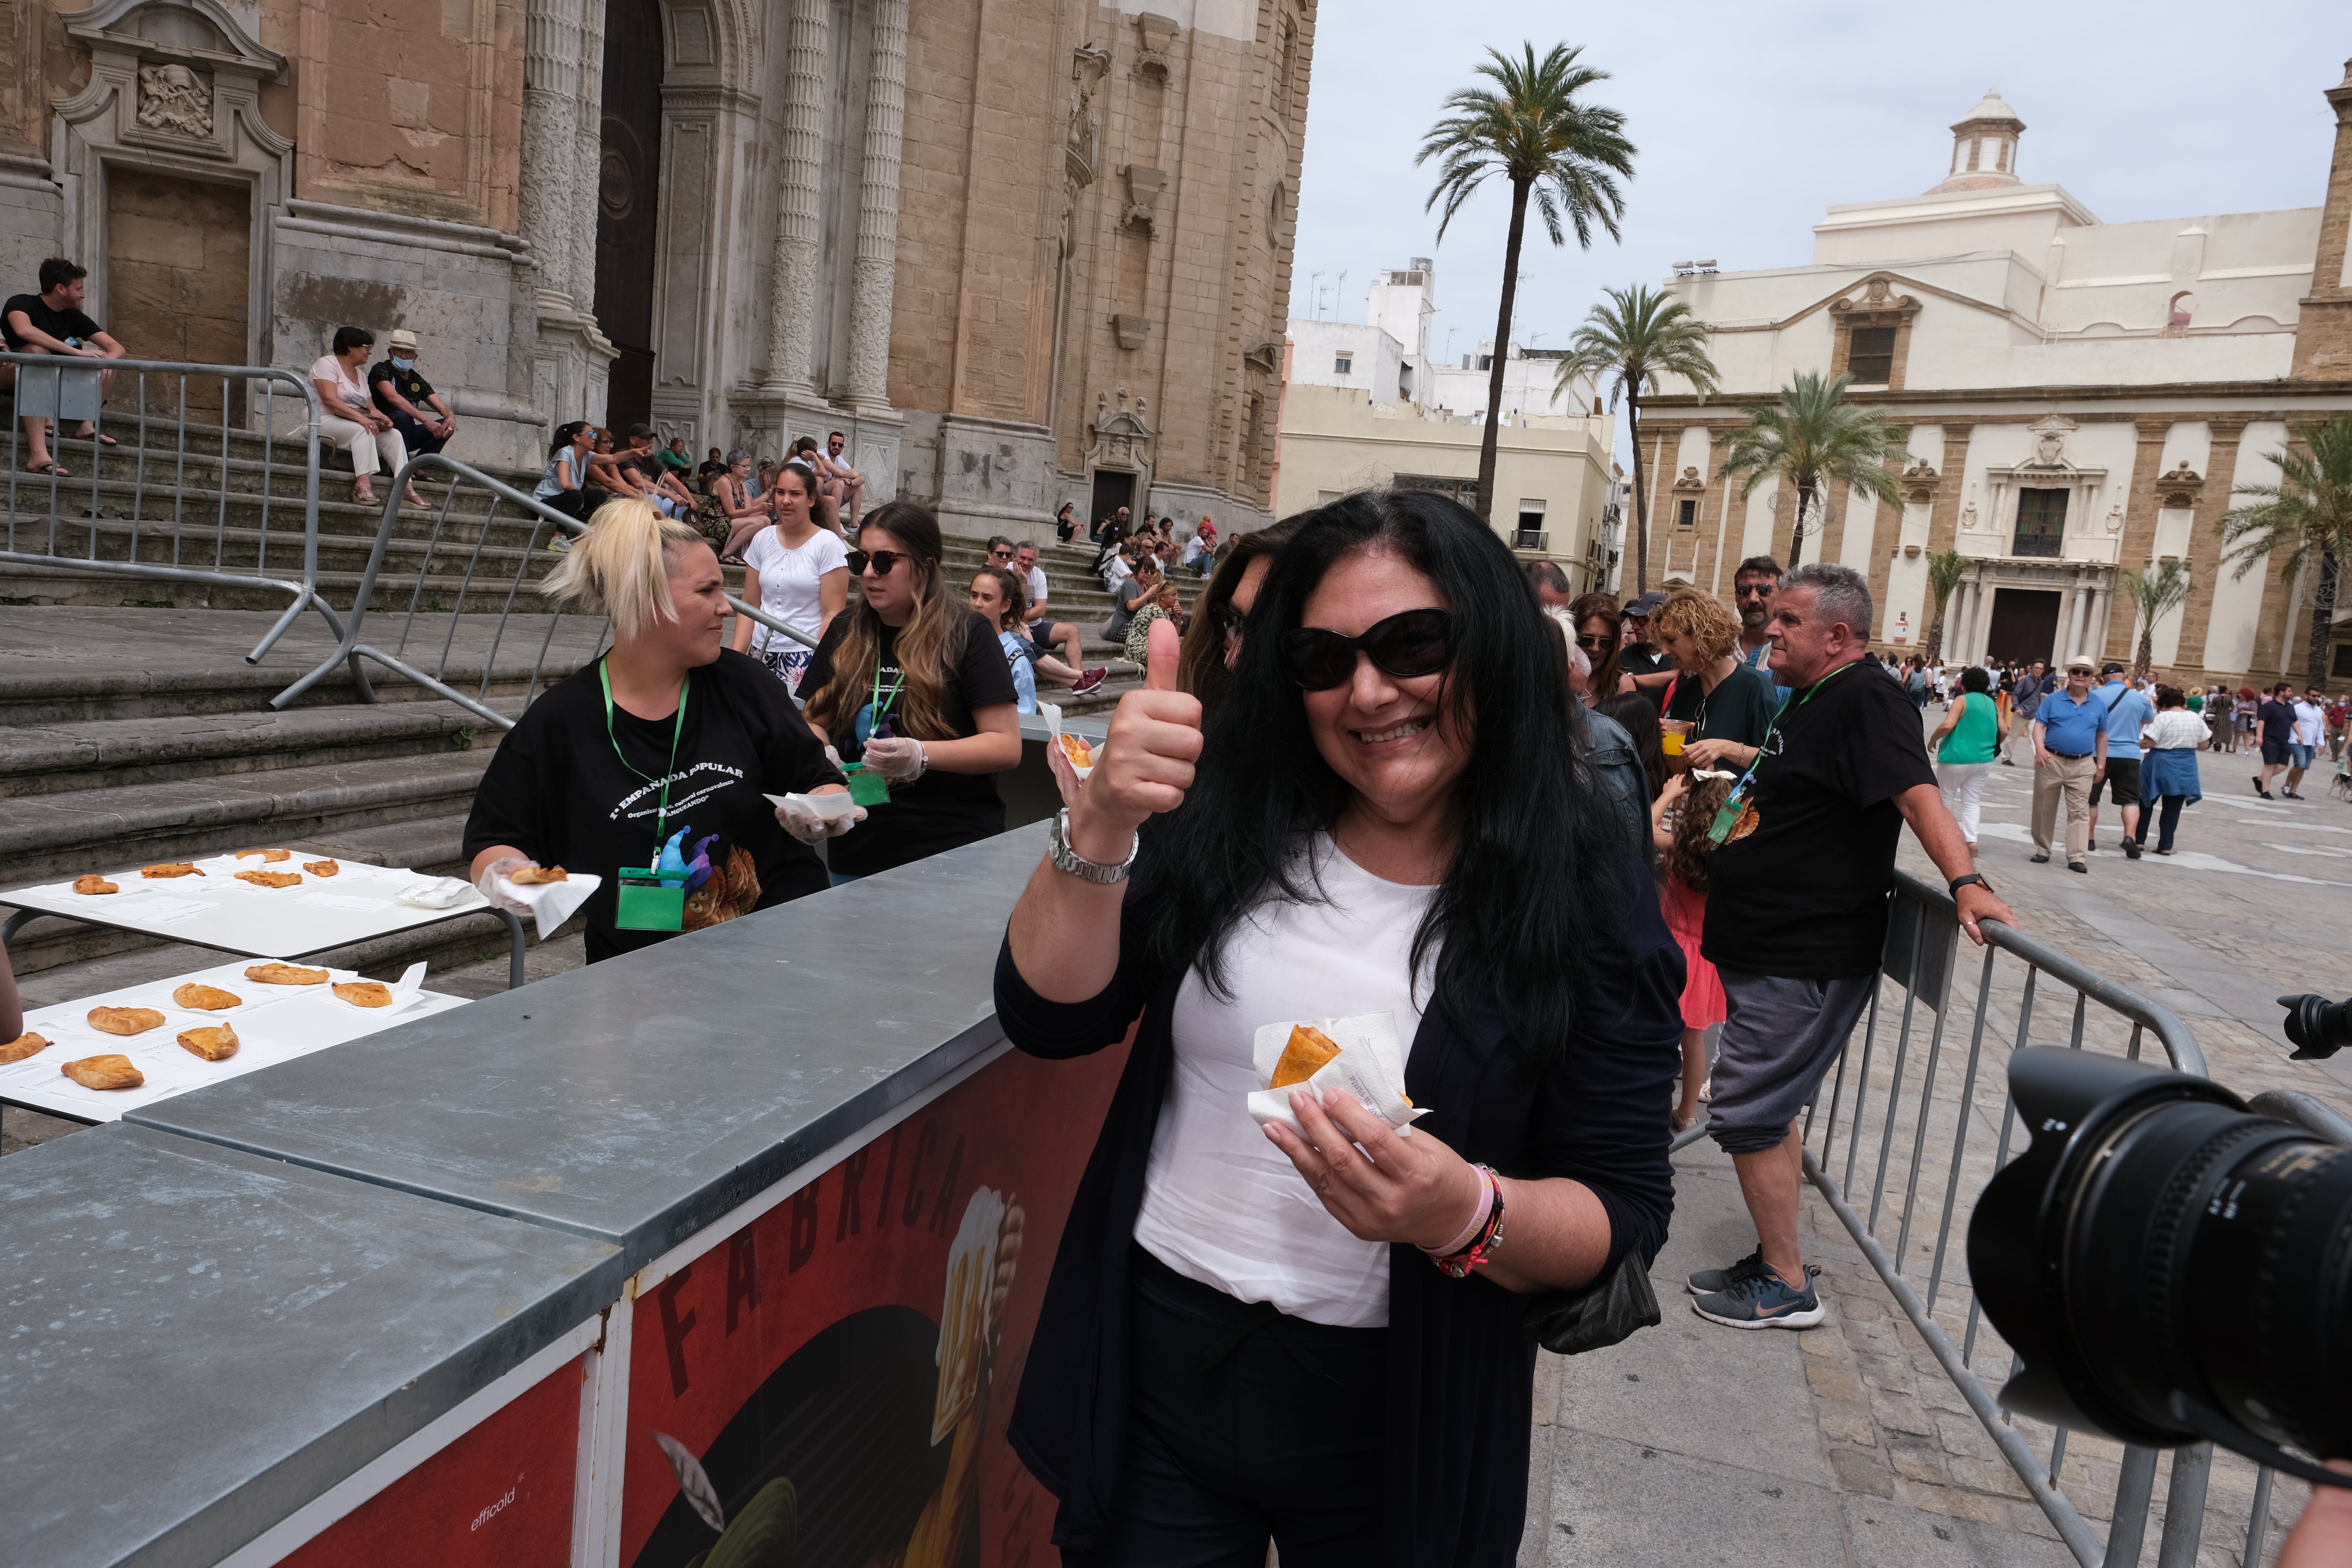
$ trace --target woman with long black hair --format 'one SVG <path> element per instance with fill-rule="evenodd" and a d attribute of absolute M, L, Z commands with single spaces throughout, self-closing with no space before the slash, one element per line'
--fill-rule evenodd
<path fill-rule="evenodd" d="M 969 607 L 964 592 L 941 582 L 942 538 L 934 516 L 920 505 L 898 500 L 866 513 L 845 564 L 860 584 L 860 602 L 835 617 L 799 682 L 807 724 L 847 760 L 860 763 L 889 785 L 888 802 L 871 805 L 861 839 L 841 838 L 829 851 L 829 870 L 835 886 L 1003 832 L 1005 809 L 991 775 L 1017 766 L 1021 757 L 1017 694 L 992 626 Z"/>
<path fill-rule="evenodd" d="M 1066 1563 L 1256 1563 L 1271 1535 L 1286 1564 L 1504 1565 L 1515 1560 L 1526 1494 L 1534 1345 L 1524 1324 L 1531 1297 L 1578 1289 L 1654 1255 L 1672 1205 L 1665 1114 L 1677 1064 L 1683 964 L 1640 856 L 1580 760 L 1558 644 L 1507 548 L 1465 508 L 1424 492 L 1349 496 L 1301 517 L 1259 592 L 1229 687 L 1202 731 L 1199 700 L 1173 689 L 1174 628 L 1155 637 L 1147 688 L 1124 698 L 1090 778 L 1076 785 L 1012 919 L 996 974 L 998 1016 L 1016 1047 L 1059 1058 L 1134 1039 L 1122 1080 L 1063 1236 L 1010 1434 L 1029 1468 L 1062 1500 L 1055 1537 Z M 1289 1096 L 1300 1131 L 1250 1117 L 1260 1026 L 1386 1012 L 1394 1019 L 1410 1101 L 1427 1112 L 1405 1138 L 1346 1094 Z"/>

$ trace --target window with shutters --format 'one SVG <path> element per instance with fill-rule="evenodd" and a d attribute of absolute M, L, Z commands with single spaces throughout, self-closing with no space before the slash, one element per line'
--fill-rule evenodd
<path fill-rule="evenodd" d="M 2062 554 L 2064 523 L 2069 491 L 2058 489 L 2021 489 L 2011 553 L 2017 556 L 2057 558 Z"/>
<path fill-rule="evenodd" d="M 1856 327 L 1852 331 L 1846 368 L 1859 384 L 1884 385 L 1891 383 L 1896 328 L 1891 327 Z"/>

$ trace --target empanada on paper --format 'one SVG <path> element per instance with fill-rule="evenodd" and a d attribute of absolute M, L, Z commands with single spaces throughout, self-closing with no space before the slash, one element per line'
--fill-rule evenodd
<path fill-rule="evenodd" d="M 561 866 L 548 868 L 533 867 L 520 868 L 507 879 L 517 886 L 541 885 L 569 881 L 568 872 Z"/>
<path fill-rule="evenodd" d="M 152 1008 L 101 1006 L 91 1009 L 88 1016 L 89 1025 L 100 1031 L 120 1036 L 134 1036 L 163 1026 L 166 1022 L 164 1013 Z"/>
<path fill-rule="evenodd" d="M 28 1032 L 9 1042 L 0 1043 L 0 1064 L 7 1064 L 25 1059 L 43 1049 L 50 1043 L 46 1037 L 37 1033 Z"/>
<path fill-rule="evenodd" d="M 251 848 L 237 852 L 235 858 L 240 860 L 247 858 L 259 857 L 266 865 L 282 862 L 291 858 L 291 851 L 280 848 Z"/>
<path fill-rule="evenodd" d="M 223 1010 L 243 1005 L 242 998 L 224 989 L 205 984 L 190 982 L 178 986 L 171 995 L 175 1005 L 191 1010 L 208 1011 Z"/>
<path fill-rule="evenodd" d="M 326 969 L 307 967 L 273 961 L 249 966 L 244 972 L 246 979 L 259 984 L 284 985 L 314 985 L 327 983 L 331 973 Z"/>
<path fill-rule="evenodd" d="M 92 874 L 78 877 L 72 886 L 72 890 L 79 895 L 100 895 L 120 893 L 119 885 L 100 876 Z"/>
<path fill-rule="evenodd" d="M 393 1000 L 393 993 L 389 987 L 379 982 L 362 980 L 346 983 L 335 983 L 331 988 L 337 996 L 354 1005 L 365 1007 L 383 1007 L 390 1005 Z"/>
<path fill-rule="evenodd" d="M 225 1025 L 199 1027 L 181 1032 L 177 1037 L 178 1043 L 191 1053 L 207 1061 L 222 1061 L 236 1054 L 240 1043 L 232 1027 Z"/>
<path fill-rule="evenodd" d="M 331 858 L 303 863 L 303 870 L 315 877 L 331 878 L 339 874 L 340 868 L 338 862 Z"/>
<path fill-rule="evenodd" d="M 94 1090 L 114 1090 L 134 1089 L 144 1085 L 143 1074 L 123 1055 L 107 1054 L 63 1063 L 61 1071 L 79 1084 Z"/>
<path fill-rule="evenodd" d="M 205 874 L 196 866 L 188 862 L 160 863 L 144 867 L 140 873 L 142 878 L 151 879 L 172 879 L 191 876 L 202 877 Z"/>
<path fill-rule="evenodd" d="M 1318 1070 L 1339 1054 L 1340 1047 L 1319 1030 L 1304 1024 L 1294 1026 L 1271 1078 L 1269 1089 L 1278 1089 L 1306 1082 Z"/>
<path fill-rule="evenodd" d="M 302 879 L 299 873 L 289 873 L 262 870 L 247 870 L 236 873 L 236 879 L 259 886 L 274 889 L 280 889 L 300 885 Z"/>

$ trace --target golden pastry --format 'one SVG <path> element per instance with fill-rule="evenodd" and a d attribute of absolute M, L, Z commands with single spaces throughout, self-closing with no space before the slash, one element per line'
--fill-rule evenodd
<path fill-rule="evenodd" d="M 1064 731 L 1055 737 L 1067 759 L 1076 767 L 1090 767 L 1094 761 L 1092 748 L 1084 739 Z"/>
<path fill-rule="evenodd" d="M 0 1065 L 25 1059 L 43 1049 L 51 1042 L 38 1033 L 26 1032 L 12 1041 L 0 1044 Z"/>
<path fill-rule="evenodd" d="M 1277 1089 L 1306 1082 L 1318 1070 L 1339 1054 L 1340 1047 L 1319 1030 L 1305 1024 L 1294 1026 L 1272 1076 L 1269 1087 Z"/>
<path fill-rule="evenodd" d="M 97 875 L 83 875 L 76 879 L 71 889 L 77 894 L 87 895 L 114 894 L 120 891 L 119 885 Z"/>
<path fill-rule="evenodd" d="M 297 965 L 274 961 L 247 967 L 244 973 L 247 979 L 260 984 L 285 985 L 314 985 L 327 983 L 331 975 L 328 970 Z"/>
<path fill-rule="evenodd" d="M 151 865 L 142 868 L 140 874 L 144 879 L 157 879 L 205 875 L 199 868 L 190 862 L 174 862 Z"/>
<path fill-rule="evenodd" d="M 178 1043 L 191 1053 L 208 1061 L 222 1061 L 236 1054 L 240 1043 L 232 1027 L 225 1026 L 203 1026 L 182 1032 L 177 1037 Z"/>
<path fill-rule="evenodd" d="M 162 1012 L 152 1008 L 101 1006 L 91 1008 L 88 1016 L 89 1025 L 100 1031 L 119 1036 L 134 1036 L 163 1026 L 166 1017 Z"/>
<path fill-rule="evenodd" d="M 550 868 L 528 867 L 520 869 L 509 875 L 509 881 L 522 886 L 538 885 L 568 881 L 568 872 L 560 866 Z"/>
<path fill-rule="evenodd" d="M 282 862 L 291 858 L 291 851 L 280 848 L 251 848 L 237 852 L 235 858 L 240 859 L 258 856 L 266 865 Z"/>
<path fill-rule="evenodd" d="M 143 1076 L 124 1055 L 106 1054 L 63 1063 L 60 1070 L 79 1084 L 95 1090 L 115 1090 L 140 1088 L 145 1083 Z"/>
<path fill-rule="evenodd" d="M 331 878 L 339 874 L 340 868 L 338 862 L 332 858 L 303 863 L 303 870 L 315 877 Z"/>
<path fill-rule="evenodd" d="M 299 873 L 288 873 L 261 870 L 247 870 L 236 873 L 236 879 L 254 885 L 275 889 L 280 889 L 300 885 L 302 879 Z"/>
<path fill-rule="evenodd" d="M 172 998 L 175 1005 L 193 1010 L 215 1011 L 243 1005 L 242 998 L 224 989 L 205 984 L 190 982 L 178 986 L 173 994 Z"/>
<path fill-rule="evenodd" d="M 362 980 L 346 983 L 336 983 L 331 986 L 335 995 L 354 1005 L 372 1008 L 388 1006 L 394 998 L 390 987 L 379 982 Z"/>

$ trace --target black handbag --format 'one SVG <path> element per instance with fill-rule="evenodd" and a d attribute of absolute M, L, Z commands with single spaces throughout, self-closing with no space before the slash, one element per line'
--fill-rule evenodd
<path fill-rule="evenodd" d="M 1575 1290 L 1551 1292 L 1531 1299 L 1525 1314 L 1527 1331 L 1543 1348 L 1562 1355 L 1572 1355 L 1617 1344 L 1639 1330 L 1661 1323 L 1662 1312 L 1647 1275 L 1648 1260 L 1633 1247 L 1607 1274 Z"/>

